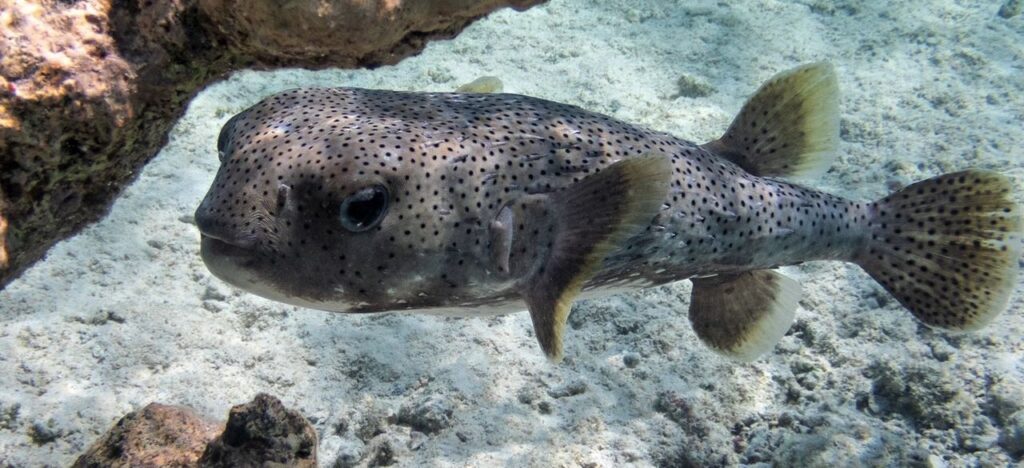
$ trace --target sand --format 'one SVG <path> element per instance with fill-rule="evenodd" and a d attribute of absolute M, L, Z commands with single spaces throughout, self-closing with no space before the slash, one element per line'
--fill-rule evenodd
<path fill-rule="evenodd" d="M 260 392 L 270 392 L 309 417 L 319 433 L 322 465 L 369 463 L 390 450 L 398 466 L 526 466 L 832 465 L 1002 466 L 1020 462 L 1024 449 L 1024 287 L 1019 287 L 1008 311 L 980 333 L 954 335 L 925 329 L 853 264 L 812 263 L 784 270 L 805 285 L 795 326 L 771 354 L 752 364 L 736 364 L 701 347 L 684 316 L 690 288 L 687 282 L 577 304 L 570 319 L 564 364 L 550 365 L 536 347 L 526 313 L 484 319 L 402 315 L 346 316 L 276 304 L 233 289 L 209 275 L 198 256 L 198 233 L 190 218 L 218 168 L 214 143 L 222 122 L 269 93 L 297 86 L 340 86 L 445 91 L 484 75 L 500 75 L 507 91 L 558 100 L 701 142 L 719 136 L 749 94 L 774 72 L 809 61 L 830 60 L 837 68 L 843 93 L 840 155 L 828 174 L 807 184 L 846 196 L 871 199 L 912 180 L 972 166 L 996 170 L 1024 182 L 1024 16 L 1000 18 L 998 4 L 984 1 L 707 1 L 558 0 L 525 12 L 502 11 L 482 20 L 451 41 L 434 43 L 420 56 L 378 70 L 241 72 L 199 94 L 172 133 L 168 144 L 117 201 L 106 218 L 53 248 L 47 257 L 0 293 L 0 466 L 66 465 L 122 415 L 151 401 L 188 405 L 217 418 Z"/>

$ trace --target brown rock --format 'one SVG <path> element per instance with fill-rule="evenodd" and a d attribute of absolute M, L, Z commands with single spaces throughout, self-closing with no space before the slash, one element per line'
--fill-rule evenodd
<path fill-rule="evenodd" d="M 129 413 L 75 461 L 73 467 L 166 466 L 196 466 L 206 447 L 223 429 L 224 424 L 206 420 L 189 408 L 151 403 L 141 410 Z"/>
<path fill-rule="evenodd" d="M 279 466 L 300 467 L 317 467 L 317 434 L 306 419 L 296 411 L 285 408 L 276 397 L 260 393 L 249 403 L 232 407 L 227 423 L 209 421 L 199 416 L 190 408 L 151 403 L 140 411 L 129 413 L 77 459 L 73 466 L 77 468 L 92 467 L 164 466 L 193 467 Z"/>
<path fill-rule="evenodd" d="M 195 92 L 230 71 L 244 67 L 297 66 L 315 68 L 331 66 L 350 67 L 391 64 L 422 49 L 428 40 L 453 36 L 472 21 L 500 7 L 527 8 L 544 0 L 249 0 L 72 0 L 8 1 L 0 12 L 0 288 L 40 257 L 54 243 L 100 217 L 123 187 L 166 140 L 168 130 Z"/>
<path fill-rule="evenodd" d="M 279 400 L 270 395 L 259 394 L 252 402 L 232 408 L 224 432 L 207 446 L 200 463 L 204 467 L 267 466 L 317 467 L 317 434 L 306 419 L 298 412 L 285 408 Z"/>

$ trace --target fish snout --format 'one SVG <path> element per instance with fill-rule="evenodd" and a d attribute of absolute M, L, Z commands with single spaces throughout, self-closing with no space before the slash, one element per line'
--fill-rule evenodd
<path fill-rule="evenodd" d="M 252 240 L 241 236 L 239 232 L 230 225 L 223 221 L 222 215 L 216 210 L 211 209 L 208 205 L 207 200 L 204 200 L 197 209 L 194 215 L 194 221 L 204 240 L 210 239 L 217 242 L 241 248 L 248 248 L 252 246 Z"/>

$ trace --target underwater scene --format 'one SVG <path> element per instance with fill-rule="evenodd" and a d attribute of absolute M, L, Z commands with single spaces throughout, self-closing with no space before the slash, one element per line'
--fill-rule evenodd
<path fill-rule="evenodd" d="M 161 148 L 97 221 L 54 246 L 0 291 L 0 466 L 393 466 L 480 467 L 759 466 L 998 467 L 1024 464 L 1024 226 L 1024 3 L 1016 0 L 786 1 L 548 0 L 480 3 L 505 5 L 407 57 L 308 69 L 241 64 L 193 96 Z M 413 11 L 412 1 L 368 2 Z"/>

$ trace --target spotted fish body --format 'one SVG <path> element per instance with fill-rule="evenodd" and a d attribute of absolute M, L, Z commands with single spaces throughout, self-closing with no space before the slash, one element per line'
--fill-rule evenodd
<path fill-rule="evenodd" d="M 974 328 L 1004 308 L 1011 286 L 1012 260 L 1021 221 L 1008 197 L 1008 182 L 996 175 L 977 171 L 953 176 L 944 193 L 985 211 L 986 230 L 955 233 L 928 215 L 936 203 L 921 200 L 905 206 L 850 201 L 778 179 L 815 169 L 836 145 L 835 79 L 828 65 L 814 64 L 775 77 L 749 102 L 723 138 L 701 145 L 568 105 L 513 94 L 417 93 L 343 88 L 290 90 L 270 97 L 229 120 L 218 141 L 222 164 L 210 191 L 196 212 L 205 262 L 216 275 L 237 286 L 282 302 L 340 312 L 440 311 L 487 315 L 529 308 L 542 347 L 553 359 L 561 355 L 561 332 L 572 300 L 579 293 L 594 295 L 697 277 L 689 316 L 700 338 L 720 352 L 748 360 L 772 346 L 790 325 L 799 287 L 770 268 L 813 260 L 858 261 L 925 322 L 949 328 Z M 941 252 L 925 259 L 927 242 L 946 239 L 980 253 L 997 278 L 972 284 L 973 298 L 947 292 L 970 273 L 944 273 Z M 902 214 L 885 223 L 894 210 L 920 215 L 921 228 L 900 229 L 909 219 Z M 923 181 L 925 193 L 947 181 Z"/>

